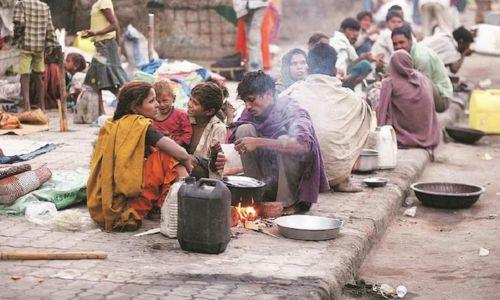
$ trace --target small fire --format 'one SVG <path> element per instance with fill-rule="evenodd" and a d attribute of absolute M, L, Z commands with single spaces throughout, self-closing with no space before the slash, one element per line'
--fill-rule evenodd
<path fill-rule="evenodd" d="M 246 222 L 244 221 L 253 221 L 257 219 L 257 212 L 253 206 L 242 207 L 240 202 L 235 208 L 238 214 L 239 219 L 244 223 Z"/>

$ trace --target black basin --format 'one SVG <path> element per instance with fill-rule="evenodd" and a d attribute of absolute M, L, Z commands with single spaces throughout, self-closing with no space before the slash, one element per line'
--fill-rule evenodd
<path fill-rule="evenodd" d="M 484 188 L 479 186 L 466 184 L 456 183 L 432 182 L 427 182 L 423 183 L 416 183 L 411 186 L 411 188 L 415 193 L 416 197 L 421 201 L 424 206 L 453 209 L 460 208 L 467 208 L 471 206 L 479 199 L 480 195 L 484 192 Z"/>
<path fill-rule="evenodd" d="M 464 127 L 460 127 L 450 126 L 451 127 L 446 127 L 445 129 L 449 136 L 458 142 L 469 144 L 472 144 L 476 142 L 482 138 L 485 134 L 485 132 L 478 130 L 473 129 Z"/>

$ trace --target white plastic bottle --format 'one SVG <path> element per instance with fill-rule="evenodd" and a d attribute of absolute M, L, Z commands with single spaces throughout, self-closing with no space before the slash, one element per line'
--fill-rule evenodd
<path fill-rule="evenodd" d="M 179 181 L 175 182 L 170 188 L 169 192 L 166 197 L 161 209 L 160 232 L 164 235 L 170 238 L 177 238 L 177 226 L 178 204 L 178 192 L 180 187 L 184 182 L 184 178 L 180 178 Z"/>
<path fill-rule="evenodd" d="M 376 149 L 379 153 L 378 165 L 379 169 L 392 169 L 396 167 L 397 163 L 397 140 L 395 132 L 392 126 L 388 125 L 379 127 L 376 131 L 377 133 L 377 145 Z"/>

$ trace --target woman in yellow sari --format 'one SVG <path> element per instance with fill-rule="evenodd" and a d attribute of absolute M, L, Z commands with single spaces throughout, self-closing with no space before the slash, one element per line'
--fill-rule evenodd
<path fill-rule="evenodd" d="M 109 232 L 113 230 L 136 230 L 141 226 L 141 221 L 153 207 L 161 207 L 170 186 L 178 177 L 186 177 L 192 169 L 192 158 L 185 149 L 169 138 L 164 136 L 151 126 L 151 120 L 156 116 L 158 109 L 155 92 L 152 85 L 146 82 L 138 81 L 133 81 L 124 85 L 118 95 L 118 105 L 113 117 L 107 121 L 101 129 L 92 159 L 90 174 L 87 185 L 87 207 L 92 218 L 105 230 Z"/>

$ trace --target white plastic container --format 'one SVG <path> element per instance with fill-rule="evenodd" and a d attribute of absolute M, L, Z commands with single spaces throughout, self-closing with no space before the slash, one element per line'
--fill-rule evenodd
<path fill-rule="evenodd" d="M 397 163 L 397 141 L 396 134 L 392 126 L 388 125 L 384 125 L 376 129 L 377 139 L 377 144 L 376 149 L 379 153 L 378 160 L 378 169 L 392 169 L 396 167 Z"/>
<path fill-rule="evenodd" d="M 164 235 L 170 238 L 177 238 L 177 228 L 178 206 L 178 192 L 180 188 L 184 182 L 184 178 L 183 178 L 173 184 L 172 184 L 164 202 L 162 206 L 161 211 L 160 232 Z"/>

